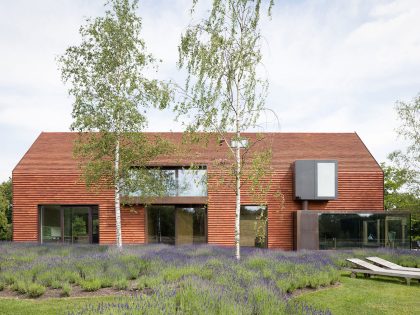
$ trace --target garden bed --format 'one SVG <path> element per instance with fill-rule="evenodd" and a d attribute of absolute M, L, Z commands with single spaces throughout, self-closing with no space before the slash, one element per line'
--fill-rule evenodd
<path fill-rule="evenodd" d="M 291 312 L 299 314 L 328 314 L 329 310 L 318 310 L 302 304 L 293 302 L 291 298 L 307 291 L 337 285 L 340 277 L 340 268 L 345 265 L 345 258 L 371 255 L 382 256 L 404 265 L 416 266 L 420 265 L 420 256 L 410 252 L 390 251 L 318 251 L 288 252 L 247 248 L 242 251 L 243 259 L 238 263 L 233 256 L 233 249 L 206 245 L 177 247 L 159 245 L 137 246 L 125 246 L 121 251 L 111 246 L 70 246 L 2 243 L 0 250 L 0 297 L 27 298 L 47 299 L 45 298 L 114 296 L 113 303 L 97 305 L 91 304 L 80 307 L 76 310 L 69 310 L 69 314 L 94 314 L 100 311 L 106 314 L 118 314 L 121 307 L 140 314 L 167 313 L 199 314 L 203 313 L 234 314 L 286 314 Z"/>

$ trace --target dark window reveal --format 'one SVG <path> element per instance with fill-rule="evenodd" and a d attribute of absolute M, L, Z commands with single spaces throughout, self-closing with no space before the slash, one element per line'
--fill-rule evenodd
<path fill-rule="evenodd" d="M 49 205 L 45 205 L 39 207 L 40 215 L 40 243 L 55 243 L 59 242 L 72 243 L 99 243 L 99 229 L 98 210 L 97 206 L 71 206 Z"/>
<path fill-rule="evenodd" d="M 162 243 L 176 245 L 206 243 L 207 241 L 207 216 L 206 209 L 202 206 L 187 207 L 185 206 L 159 206 L 156 205 L 148 207 L 147 212 L 148 240 L 149 243 Z"/>
<path fill-rule="evenodd" d="M 267 247 L 267 207 L 265 206 L 245 205 L 247 206 L 241 206 L 240 223 L 240 246 L 257 247 L 263 248 Z"/>

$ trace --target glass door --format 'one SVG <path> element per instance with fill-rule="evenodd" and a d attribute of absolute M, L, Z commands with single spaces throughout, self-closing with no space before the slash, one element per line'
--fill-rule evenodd
<path fill-rule="evenodd" d="M 48 205 L 40 207 L 40 243 L 53 242 L 78 243 L 82 244 L 95 243 L 99 243 L 99 229 L 98 208 L 95 206 L 70 206 Z"/>
<path fill-rule="evenodd" d="M 148 243 L 161 243 L 175 245 L 175 206 L 151 206 L 147 208 L 148 231 Z"/>

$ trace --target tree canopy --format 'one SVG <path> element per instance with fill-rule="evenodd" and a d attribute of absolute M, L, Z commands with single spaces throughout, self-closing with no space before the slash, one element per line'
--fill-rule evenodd
<path fill-rule="evenodd" d="M 0 240 L 11 240 L 12 234 L 12 180 L 9 178 L 8 180 L 0 184 Z"/>
<path fill-rule="evenodd" d="M 139 190 L 138 185 L 143 185 L 141 191 L 145 191 L 148 183 L 145 177 L 133 176 L 133 171 L 144 171 L 148 162 L 163 153 L 167 153 L 169 146 L 167 141 L 157 138 L 151 138 L 140 132 L 147 126 L 147 110 L 151 107 L 162 109 L 168 106 L 171 98 L 171 93 L 167 83 L 147 77 L 144 73 L 149 69 L 156 70 L 157 60 L 147 52 L 145 43 L 141 36 L 142 20 L 136 13 L 139 1 L 123 0 L 111 0 L 106 3 L 105 16 L 87 20 L 85 25 L 80 27 L 81 43 L 76 46 L 70 46 L 58 60 L 63 81 L 69 85 L 69 94 L 74 98 L 71 129 L 80 132 L 80 136 L 75 146 L 75 154 L 80 160 L 85 180 L 88 186 L 97 188 L 102 186 L 113 187 L 115 192 L 117 243 L 121 247 L 120 196 L 121 191 Z M 147 178 L 153 179 L 152 175 Z"/>
<path fill-rule="evenodd" d="M 250 149 L 263 140 L 260 136 L 255 139 L 245 139 L 241 133 L 255 127 L 260 116 L 265 107 L 268 84 L 267 80 L 260 78 L 257 71 L 262 64 L 260 22 L 260 14 L 264 3 L 260 0 L 214 0 L 206 18 L 194 25 L 190 25 L 182 36 L 179 48 L 179 67 L 187 70 L 187 76 L 182 99 L 175 108 L 179 117 L 186 119 L 186 131 L 196 139 L 194 132 L 205 131 L 216 133 L 221 144 L 227 147 L 228 157 L 225 162 L 218 165 L 228 173 L 236 196 L 235 229 L 236 258 L 240 260 L 240 223 L 241 189 L 245 181 L 258 185 L 260 191 L 269 191 L 261 186 L 261 179 L 269 173 L 269 161 L 271 157 L 271 147 L 254 153 Z M 268 1 L 267 10 L 269 16 L 273 1 Z M 192 8 L 193 14 L 198 0 L 194 0 Z M 228 178 L 223 178 L 224 185 Z"/>

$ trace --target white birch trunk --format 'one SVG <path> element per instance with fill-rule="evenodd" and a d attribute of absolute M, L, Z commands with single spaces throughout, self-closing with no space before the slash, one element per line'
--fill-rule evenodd
<path fill-rule="evenodd" d="M 116 227 L 116 240 L 117 246 L 118 248 L 122 248 L 122 238 L 121 225 L 120 204 L 120 187 L 119 172 L 119 168 L 120 152 L 119 147 L 120 145 L 118 137 L 117 139 L 115 153 L 115 165 L 114 167 L 115 171 L 114 175 L 115 193 L 115 205 Z"/>
<path fill-rule="evenodd" d="M 235 177 L 236 183 L 236 200 L 235 223 L 235 243 L 236 251 L 235 255 L 237 260 L 240 260 L 241 256 L 240 255 L 240 217 L 241 195 L 241 188 L 240 184 L 241 176 L 241 164 L 240 147 L 241 149 L 240 141 L 239 118 L 239 106 L 237 106 L 236 119 L 236 152 L 235 150 L 236 156 L 236 179 Z"/>
<path fill-rule="evenodd" d="M 240 149 L 239 140 L 237 145 L 236 152 L 236 202 L 235 223 L 235 237 L 236 255 L 236 259 L 240 261 L 240 214 L 241 198 L 240 177 L 241 166 L 240 161 Z"/>

